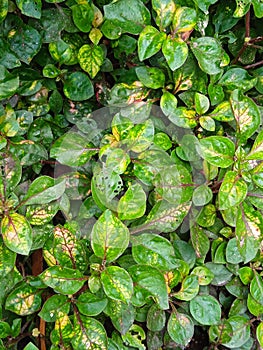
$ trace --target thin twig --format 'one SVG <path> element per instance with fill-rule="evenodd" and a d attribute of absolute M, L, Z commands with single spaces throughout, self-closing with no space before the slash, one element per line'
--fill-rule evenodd
<path fill-rule="evenodd" d="M 263 60 L 260 61 L 249 65 L 242 67 L 245 69 L 252 69 L 257 67 L 263 65 Z"/>

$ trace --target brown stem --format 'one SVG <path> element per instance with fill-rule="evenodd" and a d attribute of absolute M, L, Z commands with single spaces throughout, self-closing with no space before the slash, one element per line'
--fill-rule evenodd
<path fill-rule="evenodd" d="M 248 65 L 243 67 L 245 69 L 252 69 L 257 67 L 263 65 L 263 60 L 260 61 L 253 64 Z"/>
<path fill-rule="evenodd" d="M 242 47 L 235 58 L 232 62 L 232 64 L 236 64 L 243 53 L 246 49 L 250 40 L 250 10 L 249 10 L 246 15 L 245 18 L 245 41 Z"/>

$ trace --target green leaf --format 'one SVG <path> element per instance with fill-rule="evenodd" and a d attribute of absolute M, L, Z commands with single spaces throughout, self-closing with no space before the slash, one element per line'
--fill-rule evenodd
<path fill-rule="evenodd" d="M 147 315 L 147 328 L 152 331 L 155 332 L 161 331 L 165 326 L 166 320 L 165 314 L 164 310 L 161 310 L 157 304 L 153 304 L 149 309 Z"/>
<path fill-rule="evenodd" d="M 41 47 L 42 43 L 42 39 L 40 34 L 37 30 L 30 26 L 25 25 L 21 28 L 17 29 L 12 29 L 8 34 L 8 40 L 10 44 L 10 47 L 12 50 L 21 61 L 27 64 L 29 64 L 33 58 L 39 51 Z"/>
<path fill-rule="evenodd" d="M 29 343 L 25 346 L 24 350 L 37 350 L 38 348 L 31 342 Z"/>
<path fill-rule="evenodd" d="M 237 213 L 236 220 L 236 228 L 235 232 L 240 253 L 243 258 L 245 263 L 253 259 L 256 255 L 258 251 L 259 247 L 259 243 L 261 239 L 262 235 L 263 222 L 262 217 L 259 212 L 254 209 L 253 207 L 248 205 L 244 202 L 239 208 Z"/>
<path fill-rule="evenodd" d="M 226 168 L 230 166 L 234 161 L 235 148 L 235 144 L 231 140 L 226 137 L 220 136 L 210 136 L 200 140 L 201 150 L 201 156 L 205 159 L 211 164 L 219 167 Z"/>
<path fill-rule="evenodd" d="M 91 235 L 91 245 L 95 255 L 110 262 L 116 260 L 125 250 L 128 246 L 129 242 L 129 230 L 111 211 L 107 209 L 100 217 L 93 227 Z"/>
<path fill-rule="evenodd" d="M 145 264 L 153 266 L 157 268 L 161 271 L 168 271 L 177 267 L 174 255 L 174 250 L 172 244 L 165 238 L 161 236 L 151 233 L 146 233 L 132 238 L 132 255 L 135 261 L 139 264 Z"/>
<path fill-rule="evenodd" d="M 104 314 L 105 312 L 110 318 L 115 328 L 122 334 L 126 334 L 133 324 L 134 320 L 135 320 L 136 312 L 135 308 L 131 303 L 127 304 L 117 300 L 109 299 L 108 302 L 107 306 L 104 310 Z"/>
<path fill-rule="evenodd" d="M 65 40 L 59 39 L 58 40 L 50 43 L 49 46 L 49 51 L 53 59 L 60 63 L 61 64 L 69 64 L 72 59 L 73 55 L 73 51 L 69 44 L 64 41 Z"/>
<path fill-rule="evenodd" d="M 252 280 L 254 276 L 253 270 L 249 267 L 247 266 L 243 266 L 245 267 L 241 267 L 238 271 L 238 275 L 240 279 L 244 285 L 248 285 Z"/>
<path fill-rule="evenodd" d="M 171 232 L 175 230 L 182 222 L 184 218 L 187 214 L 190 208 L 190 203 L 184 203 L 177 206 L 165 200 L 161 200 L 156 203 L 148 215 L 145 223 L 132 230 L 133 233 L 151 229 L 155 229 L 161 232 Z"/>
<path fill-rule="evenodd" d="M 256 301 L 262 305 L 263 305 L 263 285 L 262 276 L 261 276 L 257 273 L 255 273 L 254 277 L 251 282 L 250 287 L 250 292 L 252 296 Z"/>
<path fill-rule="evenodd" d="M 46 204 L 52 201 L 56 200 L 61 197 L 65 190 L 65 180 L 63 179 L 55 180 L 48 176 L 40 176 L 30 185 L 26 195 L 23 199 L 26 205 L 39 204 Z"/>
<path fill-rule="evenodd" d="M 195 3 L 198 7 L 199 8 L 206 14 L 210 13 L 209 12 L 209 7 L 213 4 L 214 4 L 219 0 L 194 0 Z"/>
<path fill-rule="evenodd" d="M 187 7 L 182 7 L 178 6 L 176 9 L 173 20 L 172 24 L 172 28 L 173 32 L 178 33 L 187 32 L 192 31 L 196 24 L 197 20 L 197 16 L 196 12 L 193 8 Z"/>
<path fill-rule="evenodd" d="M 263 347 L 263 322 L 260 322 L 257 327 L 256 332 L 256 336 L 260 346 Z"/>
<path fill-rule="evenodd" d="M 233 112 L 237 125 L 237 136 L 241 143 L 245 143 L 249 137 L 251 137 L 259 127 L 260 123 L 260 115 L 259 110 L 257 106 L 253 100 L 248 97 L 243 95 L 239 90 L 234 90 L 231 95 L 230 101 Z"/>
<path fill-rule="evenodd" d="M 124 195 L 120 198 L 118 205 L 117 212 L 118 210 L 118 216 L 120 220 L 130 220 L 138 218 L 144 215 L 144 214 L 146 210 L 146 195 L 142 187 L 139 183 L 132 183 L 128 188 Z"/>
<path fill-rule="evenodd" d="M 207 116 L 203 116 L 199 118 L 200 126 L 204 129 L 208 131 L 213 131 L 211 132 L 215 131 L 216 126 L 215 122 L 211 117 Z"/>
<path fill-rule="evenodd" d="M 19 86 L 19 77 L 11 74 L 8 71 L 3 65 L 0 65 L 0 99 L 8 98 L 14 95 L 17 90 Z"/>
<path fill-rule="evenodd" d="M 91 46 L 86 44 L 81 47 L 79 51 L 78 56 L 79 63 L 82 69 L 88 73 L 92 79 L 96 76 L 100 69 L 104 61 L 104 53 L 103 49 L 99 46 L 95 45 Z"/>
<path fill-rule="evenodd" d="M 233 238 L 229 240 L 227 244 L 225 253 L 227 262 L 233 264 L 238 264 L 242 262 L 243 262 L 243 258 L 240 253 L 237 245 L 237 241 L 236 238 Z"/>
<path fill-rule="evenodd" d="M 74 101 L 81 101 L 86 100 L 93 96 L 94 94 L 94 89 L 92 84 L 90 80 L 87 75 L 81 72 L 74 72 L 67 76 L 64 83 L 64 87 L 63 89 L 65 96 Z"/>
<path fill-rule="evenodd" d="M 108 344 L 107 335 L 105 330 L 102 324 L 96 319 L 80 315 L 74 317 L 74 336 L 72 340 L 73 349 L 84 350 L 88 349 L 93 350 L 99 349 L 102 350 L 108 350 Z"/>
<path fill-rule="evenodd" d="M 223 319 L 218 325 L 213 325 L 210 327 L 209 328 L 209 340 L 212 342 L 227 342 L 231 340 L 231 336 L 233 332 L 232 328 L 230 324 L 227 320 Z"/>
<path fill-rule="evenodd" d="M 0 321 L 0 338 L 5 338 L 11 335 L 11 329 L 10 325 L 6 322 L 4 321 Z"/>
<path fill-rule="evenodd" d="M 72 12 L 72 16 L 74 23 L 79 30 L 85 33 L 88 33 L 92 27 L 92 22 L 94 18 L 94 11 L 92 6 L 88 3 L 79 3 L 77 4 L 72 6 L 71 8 Z"/>
<path fill-rule="evenodd" d="M 233 330 L 231 339 L 229 342 L 223 343 L 223 345 L 229 348 L 238 348 L 245 344 L 248 340 L 250 336 L 250 326 L 247 318 L 243 316 L 240 316 L 236 315 L 238 316 L 233 316 L 228 319 L 228 321 L 230 324 Z"/>
<path fill-rule="evenodd" d="M 211 115 L 209 116 L 218 121 L 225 122 L 226 122 L 230 121 L 234 119 L 234 117 L 230 102 L 229 101 L 225 101 L 221 103 L 209 114 Z"/>
<path fill-rule="evenodd" d="M 252 0 L 253 7 L 255 15 L 258 18 L 262 18 L 263 16 L 263 5 L 260 1 L 256 0 Z M 262 347 L 262 339 L 260 342 L 260 343 Z"/>
<path fill-rule="evenodd" d="M 192 270 L 191 274 L 196 275 L 198 278 L 198 284 L 201 285 L 209 285 L 213 279 L 214 278 L 214 274 L 205 266 L 197 266 Z"/>
<path fill-rule="evenodd" d="M 168 333 L 174 342 L 183 346 L 187 346 L 194 334 L 194 324 L 191 318 L 187 315 L 182 313 L 176 312 L 177 313 L 172 313 L 169 318 L 167 328 Z"/>
<path fill-rule="evenodd" d="M 164 170 L 157 174 L 153 182 L 155 187 L 156 192 L 164 199 L 169 202 L 175 204 L 173 205 L 178 205 L 186 202 L 190 200 L 192 196 L 193 191 L 192 182 L 192 178 L 190 172 L 181 164 L 171 166 L 167 167 Z"/>
<path fill-rule="evenodd" d="M 233 17 L 241 17 L 245 15 L 248 11 L 250 7 L 251 3 L 251 0 L 236 0 L 236 7 L 235 11 L 233 15 Z"/>
<path fill-rule="evenodd" d="M 31 205 L 27 206 L 26 213 L 26 217 L 30 224 L 35 225 L 41 226 L 47 223 L 55 216 L 59 209 L 59 203 L 55 201 L 47 204 L 37 205 Z"/>
<path fill-rule="evenodd" d="M 72 338 L 74 334 L 73 330 L 73 326 L 70 319 L 68 315 L 64 314 L 60 314 L 60 317 L 55 321 L 55 325 L 50 335 L 50 338 L 53 345 L 59 345 L 62 341 L 64 345 L 68 345 L 72 339 Z"/>
<path fill-rule="evenodd" d="M 68 313 L 70 309 L 70 303 L 68 297 L 64 295 L 59 294 L 58 296 L 57 294 L 48 298 L 45 302 L 41 310 L 38 314 L 40 318 L 47 322 L 53 322 L 60 318 L 62 313 L 63 314 L 68 314 Z"/>
<path fill-rule="evenodd" d="M 213 197 L 213 194 L 211 188 L 207 186 L 209 185 L 203 184 L 194 189 L 193 195 L 192 199 L 194 204 L 197 206 L 201 206 L 205 205 L 209 203 Z"/>
<path fill-rule="evenodd" d="M 165 91 L 162 96 L 160 102 L 160 106 L 163 113 L 168 117 L 173 114 L 174 111 L 177 107 L 177 100 L 175 96 L 171 93 L 167 91 Z"/>
<path fill-rule="evenodd" d="M 93 294 L 89 292 L 83 292 L 78 298 L 76 302 L 77 307 L 78 307 L 80 313 L 87 316 L 96 316 L 100 314 L 105 308 L 108 302 L 107 298 L 102 298 Z"/>
<path fill-rule="evenodd" d="M 160 33 L 157 29 L 151 26 L 146 26 L 142 31 L 140 34 L 138 41 L 138 53 L 140 61 L 142 61 L 154 55 L 161 49 L 162 45 L 163 42 L 165 38 L 165 34 L 164 33 Z"/>
<path fill-rule="evenodd" d="M 88 162 L 92 155 L 96 154 L 97 152 L 94 147 L 91 143 L 87 142 L 87 138 L 77 133 L 73 132 L 69 132 L 60 137 L 52 146 L 50 152 L 50 156 L 58 161 L 62 164 L 70 166 L 79 166 L 83 165 Z"/>
<path fill-rule="evenodd" d="M 40 276 L 42 282 L 54 290 L 55 292 L 66 295 L 70 295 L 76 293 L 85 283 L 86 279 L 80 271 L 72 269 L 65 267 L 57 266 L 53 266 L 46 269 Z"/>
<path fill-rule="evenodd" d="M 188 301 L 194 298 L 195 298 L 199 291 L 198 277 L 195 275 L 188 275 L 182 282 L 181 287 L 179 291 L 175 293 L 173 293 L 173 296 L 180 300 Z"/>
<path fill-rule="evenodd" d="M 173 111 L 168 117 L 171 122 L 180 127 L 185 128 L 193 128 L 198 125 L 197 124 L 196 115 L 195 111 L 190 109 L 190 110 L 184 107 L 179 107 Z"/>
<path fill-rule="evenodd" d="M 11 293 L 8 296 L 5 303 L 5 308 L 17 314 L 22 316 L 29 315 L 34 313 L 40 308 L 41 304 L 41 297 L 37 292 L 37 290 L 33 287 L 24 282 L 17 287 L 17 288 L 13 289 Z"/>
<path fill-rule="evenodd" d="M 247 307 L 248 309 L 251 314 L 258 317 L 258 316 L 262 317 L 261 316 L 263 313 L 263 306 L 259 303 L 252 297 L 250 293 L 248 293 L 247 302 Z"/>
<path fill-rule="evenodd" d="M 142 84 L 149 88 L 156 89 L 163 87 L 164 87 L 165 81 L 165 76 L 163 72 L 158 68 L 152 67 L 140 66 L 135 69 L 137 75 L 139 80 L 143 83 Z"/>
<path fill-rule="evenodd" d="M 4 20 L 8 12 L 8 0 L 2 0 L 0 4 L 0 22 L 1 24 Z"/>
<path fill-rule="evenodd" d="M 16 0 L 16 3 L 22 14 L 27 16 L 39 19 L 41 18 L 41 12 L 42 4 L 41 0 Z"/>
<path fill-rule="evenodd" d="M 239 68 L 231 68 L 221 77 L 218 83 L 219 84 L 226 87 L 228 90 L 232 90 L 239 89 L 245 92 L 246 91 L 251 89 L 256 85 L 257 81 L 257 79 L 250 75 L 248 73 L 245 69 Z"/>
<path fill-rule="evenodd" d="M 176 5 L 173 0 L 152 0 L 152 6 L 155 11 L 157 15 L 155 19 L 156 23 L 159 27 L 162 30 L 169 26 L 172 22 L 176 8 Z"/>
<path fill-rule="evenodd" d="M 218 196 L 219 204 L 219 209 L 221 210 L 225 210 L 235 206 L 241 203 L 246 198 L 247 192 L 247 185 L 245 181 L 241 178 L 239 176 L 237 171 L 227 171 L 227 172 L 224 177 L 224 179 L 220 187 Z"/>
<path fill-rule="evenodd" d="M 153 297 L 157 302 L 159 306 L 163 311 L 169 308 L 168 300 L 168 296 L 166 284 L 163 274 L 155 268 L 148 265 L 135 265 L 127 269 L 132 278 L 134 283 L 134 296 L 136 299 L 136 295 L 143 293 L 145 297 L 142 302 L 145 303 L 148 297 Z"/>
<path fill-rule="evenodd" d="M 224 54 L 223 50 L 219 42 L 215 38 L 209 37 L 200 37 L 191 41 L 191 48 L 198 62 L 201 69 L 206 73 L 212 75 L 216 74 L 221 73 L 222 58 Z"/>
<path fill-rule="evenodd" d="M 211 325 L 218 324 L 221 318 L 221 308 L 219 302 L 213 296 L 209 295 L 199 295 L 190 301 L 190 310 L 191 314 L 194 318 L 197 321 L 202 325 Z"/>
<path fill-rule="evenodd" d="M 22 174 L 22 167 L 19 161 L 15 156 L 7 154 L 3 154 L 3 158 L 1 154 L 0 157 L 1 175 L 2 177 L 5 190 L 5 195 L 9 195 L 14 190 L 21 180 Z"/>
<path fill-rule="evenodd" d="M 131 0 L 128 7 L 126 0 L 120 0 L 117 2 L 113 2 L 103 7 L 105 20 L 101 28 L 104 35 L 110 39 L 116 39 L 120 37 L 122 33 L 138 34 L 142 31 L 145 25 L 150 25 L 151 19 L 150 13 L 148 9 L 144 6 L 143 2 L 139 0 Z"/>
<path fill-rule="evenodd" d="M 1 238 L 0 243 L 0 275 L 1 279 L 5 277 L 15 266 L 16 257 L 16 253 L 10 250 L 4 245 Z"/>
<path fill-rule="evenodd" d="M 162 51 L 169 66 L 172 71 L 173 71 L 181 67 L 185 62 L 188 56 L 188 47 L 187 45 L 182 39 L 178 38 L 174 38 L 170 36 L 168 36 L 164 41 L 162 47 Z"/>
<path fill-rule="evenodd" d="M 204 95 L 197 92 L 196 92 L 194 96 L 195 108 L 196 112 L 200 115 L 201 115 L 207 112 L 210 106 L 210 103 L 208 98 Z"/>
<path fill-rule="evenodd" d="M 140 153 L 144 151 L 150 147 L 154 140 L 154 125 L 152 121 L 153 120 L 148 119 L 147 121 L 141 124 L 137 124 L 132 128 L 129 129 L 126 137 L 127 141 L 127 144 L 129 151 L 134 151 L 132 152 Z"/>
<path fill-rule="evenodd" d="M 191 235 L 191 242 L 198 258 L 202 258 L 205 257 L 208 252 L 210 247 L 210 243 L 209 239 L 205 233 L 203 228 L 196 224 L 192 225 L 191 225 L 190 231 Z"/>
<path fill-rule="evenodd" d="M 11 250 L 19 254 L 28 255 L 30 251 L 32 244 L 32 230 L 30 225 L 24 216 L 17 213 L 11 213 L 4 216 L 1 222 L 1 231 L 5 245 Z"/>
<path fill-rule="evenodd" d="M 256 138 L 250 151 L 246 157 L 246 159 L 251 160 L 259 160 L 263 158 L 263 130 L 261 130 L 258 134 Z"/>
<path fill-rule="evenodd" d="M 133 283 L 131 278 L 127 271 L 117 266 L 110 266 L 101 272 L 101 280 L 104 291 L 106 295 L 110 298 L 115 300 L 119 300 L 125 303 L 129 303 L 133 293 Z"/>
<path fill-rule="evenodd" d="M 58 263 L 62 266 L 77 269 L 81 271 L 85 271 L 87 266 L 88 261 L 87 252 L 85 246 L 85 242 L 79 238 L 77 236 L 75 231 L 71 229 L 67 229 L 66 227 L 56 226 L 54 229 L 53 238 L 54 236 L 53 243 L 53 254 Z"/>

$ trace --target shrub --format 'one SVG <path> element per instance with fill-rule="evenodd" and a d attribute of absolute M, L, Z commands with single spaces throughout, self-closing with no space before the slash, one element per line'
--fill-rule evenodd
<path fill-rule="evenodd" d="M 262 29 L 263 6 L 260 0 L 232 1 L 168 0 L 90 1 L 66 0 L 1 0 L 0 5 L 0 162 L 1 166 L 0 189 L 1 238 L 0 243 L 0 316 L 0 349 L 106 349 L 113 350 L 136 349 L 258 349 L 263 347 L 262 215 L 263 207 L 263 165 L 262 95 L 263 91 Z"/>

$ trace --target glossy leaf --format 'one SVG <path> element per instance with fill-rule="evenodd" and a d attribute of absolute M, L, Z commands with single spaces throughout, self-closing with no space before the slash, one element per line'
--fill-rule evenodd
<path fill-rule="evenodd" d="M 262 276 L 261 276 L 256 273 L 254 277 L 251 282 L 250 287 L 250 292 L 252 296 L 256 301 L 262 305 L 263 305 L 263 285 Z"/>
<path fill-rule="evenodd" d="M 259 132 L 248 155 L 247 155 L 246 159 L 251 160 L 253 160 L 262 159 L 263 155 L 263 130 Z"/>
<path fill-rule="evenodd" d="M 16 0 L 16 1 L 18 7 L 21 11 L 21 13 L 27 16 L 39 19 L 41 18 L 41 10 L 42 4 L 40 0 L 33 1 L 31 0 Z"/>
<path fill-rule="evenodd" d="M 1 239 L 0 244 L 0 274 L 1 278 L 3 278 L 14 268 L 16 259 L 16 254 L 12 251 L 7 248 L 3 243 Z"/>
<path fill-rule="evenodd" d="M 233 330 L 233 334 L 230 341 L 222 344 L 230 348 L 236 347 L 240 347 L 243 345 L 248 341 L 250 334 L 250 327 L 248 323 L 248 319 L 246 317 L 236 315 L 238 316 L 233 316 L 228 319 L 228 321 L 230 324 Z"/>
<path fill-rule="evenodd" d="M 86 278 L 77 270 L 72 269 L 65 267 L 58 266 L 54 266 L 46 269 L 40 276 L 43 283 L 44 283 L 58 293 L 66 295 L 70 295 L 75 293 L 85 284 Z"/>
<path fill-rule="evenodd" d="M 159 306 L 163 311 L 169 308 L 168 301 L 168 295 L 167 291 L 166 284 L 164 277 L 157 269 L 148 265 L 135 265 L 127 269 L 132 278 L 134 283 L 134 298 L 138 294 L 143 293 L 146 298 L 152 297 L 152 298 L 156 299 Z M 146 301 L 144 298 L 144 304 Z"/>
<path fill-rule="evenodd" d="M 129 4 L 128 8 L 125 0 L 122 0 L 117 2 L 108 4 L 104 6 L 104 11 L 105 21 L 102 27 L 102 31 L 107 38 L 112 39 L 116 39 L 121 36 L 122 33 L 139 34 L 145 25 L 150 25 L 150 14 L 148 10 L 140 0 L 132 0 Z"/>
<path fill-rule="evenodd" d="M 92 22 L 94 18 L 94 11 L 92 7 L 89 3 L 76 3 L 78 4 L 72 6 L 71 8 L 72 12 L 72 16 L 74 23 L 79 30 L 86 33 L 89 32 L 92 26 Z"/>
<path fill-rule="evenodd" d="M 109 299 L 107 306 L 104 310 L 104 314 L 105 312 L 110 318 L 114 326 L 122 335 L 127 333 L 127 332 L 131 327 L 132 326 L 135 319 L 136 313 L 135 307 L 130 303 L 129 304 L 119 301 L 111 299 Z"/>
<path fill-rule="evenodd" d="M 64 180 L 56 181 L 52 178 L 47 176 L 41 176 L 43 177 L 38 177 L 30 186 L 27 192 L 27 194 L 24 198 L 24 203 L 25 201 L 27 205 L 38 204 L 45 204 L 55 200 L 62 196 L 65 190 L 65 184 Z"/>
<path fill-rule="evenodd" d="M 169 318 L 167 328 L 168 333 L 174 342 L 183 346 L 187 346 L 188 342 L 189 343 L 193 336 L 194 332 L 194 325 L 192 319 L 187 315 L 182 313 L 176 312 L 177 313 L 172 313 Z"/>
<path fill-rule="evenodd" d="M 3 0 L 1 3 L 0 8 L 0 23 L 3 22 L 3 21 L 5 18 L 8 12 L 8 2 L 7 0 Z"/>
<path fill-rule="evenodd" d="M 144 85 L 149 88 L 156 89 L 163 87 L 164 87 L 165 81 L 165 76 L 163 72 L 159 68 L 142 66 L 136 68 L 136 73 L 138 77 L 138 78 L 142 83 Z"/>
<path fill-rule="evenodd" d="M 247 192 L 247 185 L 245 181 L 241 178 L 239 177 L 237 172 L 235 171 L 228 171 L 225 175 L 224 179 L 220 187 L 218 196 L 219 202 L 219 209 L 222 210 L 228 209 L 235 206 L 239 204 L 246 198 Z"/>
<path fill-rule="evenodd" d="M 19 86 L 19 77 L 17 76 L 15 76 L 9 73 L 6 68 L 2 65 L 0 65 L 0 98 L 2 99 L 11 97 L 15 93 Z"/>
<path fill-rule="evenodd" d="M 231 96 L 230 103 L 236 120 L 237 126 L 237 130 L 238 138 L 243 144 L 248 138 L 252 136 L 258 128 L 260 124 L 260 116 L 258 108 L 254 101 L 249 98 L 245 96 L 238 90 L 234 90 Z"/>
<path fill-rule="evenodd" d="M 221 72 L 221 61 L 224 53 L 220 44 L 217 40 L 211 37 L 202 37 L 197 39 L 193 39 L 191 43 L 191 48 L 198 62 L 201 69 L 208 74 L 217 74 Z"/>
<path fill-rule="evenodd" d="M 1 231 L 4 243 L 11 250 L 19 254 L 28 255 L 32 245 L 32 230 L 30 225 L 26 218 L 20 214 L 16 213 L 11 213 L 4 216 L 1 222 Z"/>
<path fill-rule="evenodd" d="M 142 264 L 146 263 L 157 268 L 162 271 L 162 270 L 167 271 L 175 268 L 176 264 L 174 257 L 174 250 L 172 244 L 165 238 L 161 236 L 154 234 L 146 233 L 132 238 L 132 254 L 134 259 L 138 264 Z"/>
<path fill-rule="evenodd" d="M 121 198 L 119 201 L 118 206 L 118 217 L 122 220 L 129 220 L 138 218 L 144 215 L 144 214 L 146 210 L 146 195 L 142 187 L 139 183 L 133 183 L 135 184 L 131 184 L 125 193 Z"/>
<path fill-rule="evenodd" d="M 239 90 L 245 91 L 249 90 L 254 87 L 257 81 L 257 79 L 249 75 L 247 71 L 245 69 L 239 68 L 232 68 L 227 71 L 220 79 L 218 83 L 230 90 L 241 89 Z"/>
<path fill-rule="evenodd" d="M 165 34 L 160 32 L 155 28 L 152 26 L 146 26 L 142 31 L 140 34 L 138 41 L 138 53 L 140 61 L 142 61 L 154 55 L 161 49 L 163 41 L 165 38 Z"/>
<path fill-rule="evenodd" d="M 101 274 L 101 279 L 102 285 L 106 295 L 110 298 L 115 300 L 119 300 L 125 303 L 129 303 L 133 293 L 133 283 L 131 278 L 127 271 L 117 266 L 108 266 Z"/>
<path fill-rule="evenodd" d="M 111 211 L 107 209 L 100 217 L 98 221 L 94 224 L 91 235 L 91 245 L 95 255 L 110 262 L 115 260 L 124 252 L 127 247 L 129 243 L 129 232 L 127 228 Z"/>
<path fill-rule="evenodd" d="M 208 204 L 211 200 L 213 196 L 213 194 L 211 188 L 204 184 L 199 186 L 194 190 L 192 199 L 194 204 L 197 206 L 202 206 Z"/>
<path fill-rule="evenodd" d="M 79 315 L 78 319 L 75 315 L 74 322 L 74 336 L 72 342 L 73 348 L 77 348 L 80 350 L 86 350 L 87 348 L 92 350 L 95 349 L 107 350 L 108 348 L 107 334 L 102 324 L 96 319 L 80 315 Z"/>
<path fill-rule="evenodd" d="M 162 51 L 169 66 L 172 71 L 173 71 L 181 67 L 185 62 L 187 58 L 188 54 L 188 47 L 186 43 L 182 40 L 177 38 L 173 38 L 169 36 L 163 41 L 162 50 Z"/>
<path fill-rule="evenodd" d="M 5 308 L 21 316 L 33 314 L 34 313 L 40 308 L 41 304 L 41 296 L 38 294 L 36 289 L 28 284 L 24 282 L 23 283 L 13 290 L 8 296 L 5 303 Z"/>
<path fill-rule="evenodd" d="M 197 126 L 196 114 L 194 110 L 188 109 L 184 107 L 179 107 L 173 111 L 168 117 L 171 122 L 180 127 L 185 128 L 193 128 L 196 126 Z"/>
<path fill-rule="evenodd" d="M 88 99 L 94 95 L 94 91 L 93 86 L 90 80 L 87 75 L 82 72 L 75 72 L 73 73 L 72 73 L 68 76 L 67 77 L 65 81 L 63 90 L 65 95 L 70 99 L 74 101 L 82 101 Z"/>
<path fill-rule="evenodd" d="M 194 318 L 198 322 L 203 325 L 209 325 L 218 324 L 220 320 L 221 316 L 221 310 L 219 302 L 212 296 L 210 295 L 199 295 L 190 301 L 190 310 L 191 314 Z"/>
<path fill-rule="evenodd" d="M 177 7 L 174 16 L 172 24 L 173 32 L 178 33 L 187 32 L 193 30 L 194 27 L 196 23 L 197 17 L 196 11 L 192 8 L 188 7 Z"/>
<path fill-rule="evenodd" d="M 96 296 L 96 295 L 89 292 L 83 292 L 78 298 L 76 302 L 76 304 L 79 310 L 83 315 L 90 316 L 96 316 L 100 314 L 105 308 L 108 302 L 107 298 L 103 298 Z"/>
<path fill-rule="evenodd" d="M 89 74 L 92 79 L 97 75 L 104 60 L 104 54 L 103 49 L 99 46 L 95 45 L 91 46 L 86 44 L 81 47 L 79 51 L 78 56 L 79 63 L 82 69 Z"/>
<path fill-rule="evenodd" d="M 187 276 L 182 282 L 182 283 L 181 287 L 179 291 L 173 294 L 173 296 L 180 300 L 188 301 L 191 300 L 198 294 L 199 290 L 198 277 L 195 275 L 189 275 L 191 276 Z"/>
<path fill-rule="evenodd" d="M 169 26 L 172 22 L 173 18 L 176 8 L 176 6 L 173 0 L 164 0 L 166 1 L 160 0 L 153 0 L 152 2 L 152 6 L 155 11 L 157 14 L 155 20 L 160 29 L 163 29 Z"/>
<path fill-rule="evenodd" d="M 191 274 L 196 275 L 198 278 L 198 284 L 201 285 L 209 285 L 213 279 L 214 278 L 214 274 L 205 266 L 197 266 L 192 270 Z"/>
<path fill-rule="evenodd" d="M 165 314 L 164 310 L 161 310 L 158 306 L 157 304 L 153 304 L 149 309 L 147 315 L 147 328 L 152 331 L 155 332 L 160 331 L 164 328 L 166 320 Z"/>
<path fill-rule="evenodd" d="M 27 64 L 29 64 L 33 58 L 39 51 L 41 47 L 42 40 L 41 36 L 37 30 L 30 26 L 23 26 L 22 28 L 16 29 L 11 30 L 8 35 L 8 39 L 12 50 L 21 61 Z"/>
<path fill-rule="evenodd" d="M 63 314 L 68 314 L 70 307 L 70 303 L 66 295 L 57 294 L 59 295 L 54 295 L 47 299 L 38 315 L 44 320 L 47 322 L 53 322 L 60 318 L 62 313 Z"/>
<path fill-rule="evenodd" d="M 82 135 L 75 133 L 71 132 L 62 136 L 58 139 L 56 141 L 52 146 L 50 153 L 51 157 L 54 158 L 62 164 L 70 166 L 80 166 L 86 163 L 90 159 L 93 154 L 97 153 L 92 144 L 88 142 L 86 138 Z"/>
<path fill-rule="evenodd" d="M 61 313 L 59 318 L 55 321 L 55 325 L 50 335 L 50 338 L 53 345 L 58 345 L 62 340 L 64 345 L 71 343 L 70 342 L 73 336 L 73 326 L 70 319 L 68 315 Z"/>
<path fill-rule="evenodd" d="M 231 165 L 234 161 L 235 146 L 233 142 L 226 137 L 218 136 L 210 136 L 200 140 L 201 150 L 201 156 L 209 162 L 210 164 L 224 168 L 226 168 Z"/>

